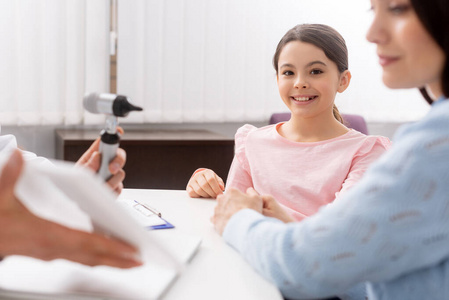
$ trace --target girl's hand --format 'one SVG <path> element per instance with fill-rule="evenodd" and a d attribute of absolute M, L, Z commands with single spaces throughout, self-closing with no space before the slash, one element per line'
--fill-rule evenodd
<path fill-rule="evenodd" d="M 123 181 L 125 177 L 125 172 L 123 168 L 126 162 L 126 152 L 121 148 L 119 148 L 115 157 L 109 164 L 109 170 L 112 175 L 110 179 L 106 182 L 115 193 L 120 194 L 123 188 Z M 89 168 L 96 172 L 99 170 L 101 163 L 101 155 L 99 151 L 100 139 L 98 137 L 90 147 L 81 157 L 76 164 L 84 166 Z M 118 126 L 117 130 L 121 135 L 124 132 L 122 128 Z"/>
<path fill-rule="evenodd" d="M 288 212 L 283 208 L 281 206 L 271 195 L 264 195 L 262 196 L 263 202 L 263 210 L 262 212 L 264 216 L 276 218 L 286 223 L 293 222 L 295 222 L 295 219 L 288 214 Z"/>
<path fill-rule="evenodd" d="M 189 196 L 193 198 L 201 198 L 199 197 L 208 198 L 215 198 L 219 195 L 223 193 L 225 186 L 223 180 L 213 171 L 209 169 L 199 169 L 194 172 L 187 185 L 186 190 Z"/>

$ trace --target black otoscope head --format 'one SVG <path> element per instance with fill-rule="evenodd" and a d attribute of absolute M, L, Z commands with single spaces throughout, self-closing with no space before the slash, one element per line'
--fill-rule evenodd
<path fill-rule="evenodd" d="M 117 95 L 117 96 L 113 103 L 113 112 L 114 116 L 121 117 L 126 117 L 129 113 L 131 111 L 140 111 L 144 110 L 141 107 L 135 106 L 129 102 L 127 97 L 125 96 Z"/>

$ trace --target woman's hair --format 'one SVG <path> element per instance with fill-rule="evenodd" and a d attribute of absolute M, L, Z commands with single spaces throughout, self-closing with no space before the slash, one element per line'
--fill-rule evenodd
<path fill-rule="evenodd" d="M 411 3 L 418 17 L 428 32 L 443 50 L 446 56 L 446 58 L 441 80 L 443 93 L 446 98 L 449 98 L 449 33 L 449 5 L 448 0 L 411 0 Z M 428 103 L 432 103 L 432 100 L 428 94 L 424 87 L 419 89 Z"/>
<path fill-rule="evenodd" d="M 345 41 L 341 35 L 336 30 L 329 26 L 321 24 L 300 24 L 289 30 L 283 37 L 278 44 L 273 59 L 273 65 L 278 75 L 278 67 L 279 57 L 285 45 L 293 41 L 298 41 L 311 44 L 323 50 L 327 58 L 336 63 L 339 72 L 342 73 L 348 69 L 348 52 Z M 333 112 L 335 118 L 342 123 L 345 123 L 334 103 Z"/>

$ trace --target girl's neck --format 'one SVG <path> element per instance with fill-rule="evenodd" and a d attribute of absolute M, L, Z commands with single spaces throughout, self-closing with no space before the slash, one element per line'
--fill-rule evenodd
<path fill-rule="evenodd" d="M 348 132 L 349 129 L 333 117 L 319 118 L 320 117 L 306 118 L 296 118 L 292 115 L 292 118 L 277 129 L 280 135 L 289 140 L 297 142 L 315 142 L 322 141 L 338 137 Z"/>

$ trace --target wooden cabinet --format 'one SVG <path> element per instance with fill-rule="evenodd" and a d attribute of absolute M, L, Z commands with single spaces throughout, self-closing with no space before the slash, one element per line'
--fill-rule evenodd
<path fill-rule="evenodd" d="M 127 174 L 123 185 L 128 188 L 177 189 L 184 189 L 193 171 L 200 167 L 212 168 L 225 181 L 234 155 L 234 140 L 219 134 L 205 130 L 127 130 L 121 140 L 120 147 L 127 151 L 127 162 L 124 169 Z M 88 148 L 91 144 L 100 134 L 100 130 L 64 129 L 58 129 L 56 133 L 56 158 L 75 162 Z"/>

